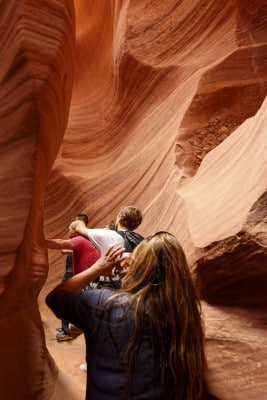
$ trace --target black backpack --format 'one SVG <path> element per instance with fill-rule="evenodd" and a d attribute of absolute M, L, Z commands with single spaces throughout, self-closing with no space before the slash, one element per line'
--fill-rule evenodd
<path fill-rule="evenodd" d="M 124 247 L 127 252 L 132 252 L 134 249 L 144 238 L 143 236 L 136 232 L 130 231 L 125 231 L 117 230 L 117 233 L 121 235 L 123 237 L 124 241 Z"/>

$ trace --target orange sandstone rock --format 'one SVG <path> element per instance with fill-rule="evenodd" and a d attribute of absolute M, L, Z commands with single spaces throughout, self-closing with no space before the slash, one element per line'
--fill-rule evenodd
<path fill-rule="evenodd" d="M 102 226 L 114 218 L 120 205 L 135 204 L 144 211 L 144 220 L 139 231 L 146 235 L 162 229 L 176 234 L 184 247 L 203 299 L 205 324 L 207 328 L 208 384 L 213 394 L 222 400 L 265 399 L 266 387 L 266 329 L 262 307 L 266 305 L 266 247 L 264 218 L 266 183 L 266 52 L 266 13 L 263 0 L 249 1 L 159 0 L 75 0 L 75 17 L 71 0 L 19 1 L 8 0 L 1 7 L 1 88 L 0 111 L 2 132 L 1 139 L 1 285 L 1 359 L 0 392 L 4 399 L 83 399 L 85 389 L 85 376 L 80 373 L 78 364 L 84 362 L 84 343 L 80 340 L 59 344 L 53 340 L 58 322 L 44 304 L 44 296 L 64 275 L 64 257 L 54 252 L 47 256 L 43 234 L 48 237 L 65 237 L 69 223 L 78 212 L 88 213 L 91 227 Z"/>

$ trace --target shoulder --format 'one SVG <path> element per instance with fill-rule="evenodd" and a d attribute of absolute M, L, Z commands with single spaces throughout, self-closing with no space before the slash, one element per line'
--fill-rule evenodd
<path fill-rule="evenodd" d="M 112 239 L 119 241 L 121 240 L 121 235 L 114 230 L 104 229 L 100 229 L 96 228 L 98 229 L 88 229 L 88 233 L 89 237 L 95 238 Z"/>
<path fill-rule="evenodd" d="M 88 242 L 90 243 L 88 239 L 87 239 L 82 236 L 78 235 L 79 236 L 76 236 L 70 239 L 70 240 L 73 244 L 74 246 L 84 243 Z"/>
<path fill-rule="evenodd" d="M 120 306 L 126 303 L 129 304 L 129 302 L 132 303 L 132 297 L 125 293 L 122 293 L 118 295 L 117 294 L 113 289 L 106 287 L 102 287 L 104 288 L 98 289 L 87 290 L 83 292 L 83 296 L 85 300 L 90 301 L 90 303 L 95 305 L 96 306 L 102 306 L 107 304 L 114 299 L 114 304 Z"/>
<path fill-rule="evenodd" d="M 105 229 L 95 228 L 93 229 L 88 229 L 87 231 L 89 238 L 91 237 L 96 238 L 94 237 L 99 237 L 103 236 L 103 235 L 105 231 Z"/>
<path fill-rule="evenodd" d="M 113 296 L 114 292 L 112 289 L 104 288 L 100 288 L 102 289 L 91 289 L 83 291 L 83 298 L 86 303 L 90 303 L 91 306 L 100 307 L 102 306 Z"/>
<path fill-rule="evenodd" d="M 124 240 L 124 246 L 127 252 L 128 251 L 133 251 L 136 246 L 143 240 L 144 240 L 144 237 L 138 233 L 134 231 L 119 231 L 119 233 L 123 236 Z"/>
<path fill-rule="evenodd" d="M 117 233 L 116 231 L 102 228 L 96 228 L 92 229 L 88 229 L 88 235 L 101 236 L 113 236 L 114 234 L 117 235 Z"/>

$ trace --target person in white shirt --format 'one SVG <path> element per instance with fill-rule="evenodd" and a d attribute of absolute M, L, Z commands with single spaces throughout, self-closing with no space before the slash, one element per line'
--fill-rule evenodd
<path fill-rule="evenodd" d="M 110 247 L 122 246 L 128 251 L 133 251 L 125 246 L 125 237 L 124 233 L 129 232 L 137 236 L 138 234 L 138 242 L 144 239 L 142 236 L 133 231 L 141 224 L 142 220 L 142 215 L 141 211 L 137 207 L 131 206 L 127 206 L 121 207 L 117 216 L 115 224 L 116 230 L 109 229 L 103 228 L 97 228 L 93 229 L 87 228 L 80 222 L 76 221 L 74 228 L 77 233 L 85 237 L 90 240 L 95 247 L 100 251 L 101 255 L 104 255 Z"/>
<path fill-rule="evenodd" d="M 144 238 L 139 234 L 133 231 L 142 223 L 142 212 L 136 207 L 129 205 L 120 208 L 115 223 L 115 228 L 116 230 L 104 228 L 97 228 L 93 229 L 87 228 L 80 221 L 75 221 L 74 228 L 78 234 L 83 236 L 91 241 L 94 246 L 100 251 L 101 256 L 105 255 L 109 248 L 120 246 L 124 248 L 128 252 L 133 250 Z M 112 278 L 104 276 L 100 276 L 94 284 L 98 287 L 109 286 L 115 289 L 119 289 L 121 286 L 121 281 L 119 277 Z"/>

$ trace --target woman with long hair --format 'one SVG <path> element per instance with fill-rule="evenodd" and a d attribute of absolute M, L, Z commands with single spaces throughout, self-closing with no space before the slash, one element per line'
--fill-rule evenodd
<path fill-rule="evenodd" d="M 120 247 L 112 248 L 90 268 L 56 287 L 47 297 L 46 301 L 48 305 L 59 318 L 65 318 L 84 331 L 86 341 L 87 371 L 87 392 L 86 399 L 95 400 L 120 400 L 133 399 L 160 400 L 164 399 L 177 400 L 196 400 L 201 398 L 206 364 L 204 349 L 204 338 L 198 299 L 183 250 L 175 236 L 167 232 L 159 232 L 140 243 L 132 253 L 130 264 L 123 278 L 121 290 L 115 292 L 107 288 L 85 291 L 81 291 L 90 281 L 103 274 L 111 274 L 123 249 Z"/>

